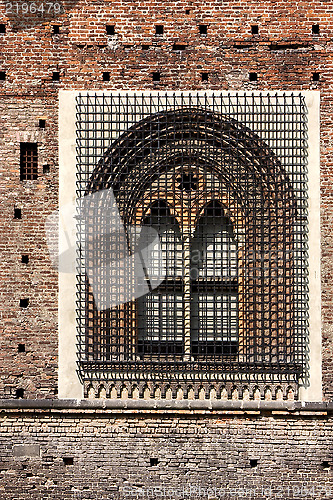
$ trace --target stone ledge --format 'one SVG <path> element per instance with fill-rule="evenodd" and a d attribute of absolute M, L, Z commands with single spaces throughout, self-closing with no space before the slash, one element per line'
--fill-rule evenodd
<path fill-rule="evenodd" d="M 17 444 L 13 445 L 13 456 L 16 457 L 39 457 L 41 456 L 40 445 L 38 444 Z"/>
<path fill-rule="evenodd" d="M 256 401 L 232 400 L 172 400 L 112 399 L 27 399 L 0 399 L 0 410 L 54 410 L 67 412 L 72 410 L 76 411 L 95 411 L 99 410 L 114 411 L 141 411 L 168 412 L 176 411 L 233 412 L 288 412 L 293 413 L 298 412 L 329 413 L 333 413 L 333 402 L 312 402 L 290 401 L 264 401 L 260 400 Z"/>

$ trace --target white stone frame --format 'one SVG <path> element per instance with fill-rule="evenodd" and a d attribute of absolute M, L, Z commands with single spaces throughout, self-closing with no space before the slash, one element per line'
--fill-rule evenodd
<path fill-rule="evenodd" d="M 321 346 L 321 285 L 320 262 L 320 97 L 319 91 L 296 91 L 304 96 L 308 112 L 308 199 L 309 231 L 308 235 L 309 257 L 309 342 L 308 346 L 309 368 L 309 387 L 300 387 L 300 401 L 322 401 Z M 72 398 L 79 399 L 83 398 L 83 386 L 79 380 L 77 373 L 76 304 L 76 275 L 59 273 L 59 357 L 58 390 L 59 398 Z M 63 90 L 59 91 L 59 208 L 75 200 L 76 186 L 76 106 L 75 99 L 80 94 L 95 93 L 99 95 L 111 93 L 125 95 L 135 94 L 135 92 L 70 91 Z M 183 95 L 192 93 L 210 96 L 214 92 L 182 91 Z M 293 92 L 260 92 L 262 96 L 270 94 L 287 95 Z M 220 92 L 225 95 L 247 94 L 245 92 Z M 140 94 L 155 95 L 159 92 L 140 91 Z"/>

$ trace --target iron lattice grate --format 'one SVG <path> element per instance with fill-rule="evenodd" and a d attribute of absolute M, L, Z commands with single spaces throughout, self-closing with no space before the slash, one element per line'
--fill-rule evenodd
<path fill-rule="evenodd" d="M 77 285 L 78 363 L 81 376 L 84 381 L 103 380 L 117 384 L 121 381 L 155 384 L 184 382 L 188 385 L 232 382 L 291 384 L 295 387 L 305 371 L 308 315 L 307 246 L 307 112 L 302 94 L 240 94 L 168 93 L 88 94 L 77 97 L 77 194 L 79 198 L 112 188 L 127 233 L 123 235 L 114 230 L 102 206 L 89 217 L 79 218 L 77 228 L 79 240 Z M 159 236 L 161 253 L 150 261 L 149 277 L 161 263 L 166 275 L 158 287 L 151 287 L 146 275 L 141 278 L 142 293 L 136 299 L 122 303 L 135 278 L 130 268 L 110 267 L 115 247 L 131 252 L 129 228 L 152 227 Z M 103 235 L 98 244 L 89 236 L 100 227 Z M 99 268 L 93 276 L 86 271 L 88 267 Z"/>
<path fill-rule="evenodd" d="M 38 177 L 38 152 L 36 143 L 20 143 L 20 181 L 31 180 L 36 180 Z"/>

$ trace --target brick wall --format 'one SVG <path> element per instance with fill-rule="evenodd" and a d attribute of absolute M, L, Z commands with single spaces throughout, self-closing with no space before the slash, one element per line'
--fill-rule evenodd
<path fill-rule="evenodd" d="M 278 499 L 330 499 L 333 495 L 332 464 L 333 417 L 319 411 L 305 416 L 284 412 L 214 412 L 210 415 L 204 412 L 134 414 L 108 410 L 74 410 L 45 410 L 29 411 L 3 409 L 0 415 L 0 445 L 1 449 L 0 470 L 0 500 L 16 499 L 125 499 L 149 498 L 186 499 Z"/>
<path fill-rule="evenodd" d="M 323 385 L 325 400 L 332 400 L 333 393 L 332 230 L 332 137 L 333 105 L 331 97 L 333 9 L 330 2 L 323 0 L 302 2 L 262 1 L 167 2 L 99 1 L 66 1 L 64 14 L 57 16 L 52 12 L 39 17 L 6 14 L 4 4 L 0 4 L 0 24 L 6 24 L 6 33 L 0 33 L 0 72 L 5 72 L 5 80 L 0 79 L 0 194 L 1 198 L 0 323 L 0 397 L 13 398 L 19 395 L 32 399 L 57 398 L 57 274 L 50 266 L 43 232 L 45 217 L 56 208 L 58 199 L 57 94 L 59 89 L 160 89 L 273 90 L 320 89 L 322 98 L 321 119 Z M 332 466 L 332 415 L 322 411 L 299 415 L 283 412 L 189 412 L 162 414 L 104 410 L 102 406 L 97 410 L 0 410 L 0 499 L 105 499 L 162 497 L 161 490 L 142 490 L 148 487 L 163 487 L 164 498 L 248 498 L 321 499 L 333 497 Z M 39 157 L 38 180 L 19 182 L 20 142 L 38 142 Z M 105 24 L 115 25 L 115 35 L 106 36 Z M 22 220 L 13 220 L 14 208 L 22 208 Z M 155 35 L 155 25 L 164 25 L 164 35 Z M 20 308 L 21 298 L 29 298 L 29 308 Z M 46 119 L 46 129 L 38 129 L 38 118 Z M 160 72 L 160 82 L 152 82 L 152 72 Z M 199 33 L 199 24 L 207 26 L 207 36 Z M 59 34 L 52 34 L 52 24 L 60 25 Z M 251 26 L 258 25 L 259 35 L 251 35 Z M 21 263 L 21 255 L 29 255 L 29 264 Z M 60 81 L 52 81 L 53 72 L 60 72 Z M 318 24 L 320 34 L 312 34 L 312 26 Z M 257 73 L 257 81 L 249 81 L 249 73 Z M 25 352 L 18 352 L 18 344 L 24 344 Z M 109 73 L 109 81 L 103 81 L 103 73 Z M 202 73 L 208 73 L 208 81 L 202 81 Z M 319 81 L 313 81 L 313 73 L 319 73 Z M 43 165 L 49 165 L 49 172 L 43 173 Z"/>
<path fill-rule="evenodd" d="M 0 274 L 1 283 L 0 326 L 0 394 L 4 397 L 15 397 L 17 388 L 25 389 L 24 396 L 30 398 L 51 398 L 56 396 L 57 374 L 57 275 L 50 267 L 43 235 L 44 218 L 57 206 L 57 89 L 192 89 L 269 90 L 320 89 L 322 94 L 321 125 L 322 212 L 323 358 L 324 393 L 327 400 L 333 396 L 332 371 L 333 337 L 331 257 L 333 247 L 332 224 L 332 150 L 331 146 L 332 114 L 331 88 L 332 80 L 332 5 L 326 1 L 296 2 L 269 1 L 189 2 L 156 1 L 141 3 L 122 0 L 118 2 L 65 2 L 66 12 L 58 16 L 48 14 L 43 17 L 6 14 L 4 4 L 0 5 L 0 24 L 6 24 L 6 33 L 0 33 L 0 71 L 5 72 L 6 80 L 0 80 L 0 150 L 2 226 Z M 28 138 L 39 143 L 39 177 L 37 181 L 19 182 L 19 142 Z M 14 206 L 22 209 L 22 220 L 13 220 Z M 19 307 L 20 298 L 29 298 L 29 306 L 26 310 Z M 46 117 L 46 126 L 44 130 L 38 128 L 38 117 Z M 115 34 L 107 36 L 105 24 L 114 25 Z M 164 35 L 155 35 L 155 25 L 164 25 Z M 18 343 L 26 344 L 26 353 L 17 353 Z M 160 82 L 152 82 L 152 72 L 160 72 Z M 21 263 L 21 254 L 29 254 L 29 265 Z M 249 82 L 249 72 L 258 74 L 258 81 Z M 199 33 L 199 25 L 207 25 L 207 35 Z M 60 82 L 52 81 L 53 72 L 60 72 Z M 59 34 L 52 34 L 52 24 L 59 24 Z M 259 35 L 251 35 L 251 27 L 258 25 Z M 50 164 L 50 173 L 43 174 L 43 164 Z M 312 26 L 319 24 L 319 34 L 312 34 Z M 102 72 L 108 72 L 111 80 L 103 81 Z M 201 81 L 201 73 L 208 73 L 208 82 Z M 173 50 L 175 44 L 186 46 L 184 50 Z M 313 81 L 313 73 L 319 73 L 319 81 Z"/>

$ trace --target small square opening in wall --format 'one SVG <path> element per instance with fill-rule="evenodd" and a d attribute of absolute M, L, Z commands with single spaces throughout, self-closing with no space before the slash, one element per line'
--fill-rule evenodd
<path fill-rule="evenodd" d="M 45 128 L 46 124 L 46 120 L 44 119 L 39 119 L 39 128 Z"/>
<path fill-rule="evenodd" d="M 254 35 L 258 35 L 259 33 L 259 26 L 257 25 L 252 25 L 251 28 L 251 34 Z"/>
<path fill-rule="evenodd" d="M 199 25 L 199 31 L 200 35 L 207 35 L 208 28 L 207 25 Z"/>
<path fill-rule="evenodd" d="M 312 80 L 315 82 L 319 82 L 320 80 L 320 73 L 318 72 L 314 72 L 312 75 Z"/>
<path fill-rule="evenodd" d="M 28 264 L 29 262 L 29 255 L 22 255 L 21 258 L 21 262 L 25 264 Z"/>
<path fill-rule="evenodd" d="M 161 77 L 160 74 L 160 72 L 153 72 L 152 75 L 152 80 L 155 82 L 159 82 Z"/>
<path fill-rule="evenodd" d="M 110 72 L 103 72 L 102 77 L 103 81 L 110 81 Z"/>
<path fill-rule="evenodd" d="M 150 46 L 151 45 L 147 45 L 146 44 L 142 45 L 141 49 L 142 47 L 142 50 L 149 50 Z"/>
<path fill-rule="evenodd" d="M 257 467 L 258 465 L 258 460 L 256 459 L 250 459 L 250 467 L 253 468 Z"/>
<path fill-rule="evenodd" d="M 22 217 L 22 213 L 20 208 L 14 208 L 14 219 L 21 219 Z"/>
<path fill-rule="evenodd" d="M 186 15 L 189 15 L 190 13 L 190 9 L 186 9 L 185 12 Z"/>
<path fill-rule="evenodd" d="M 53 72 L 52 75 L 52 80 L 55 81 L 60 81 L 60 72 Z"/>
<path fill-rule="evenodd" d="M 158 458 L 150 458 L 150 466 L 157 466 L 158 464 Z"/>
<path fill-rule="evenodd" d="M 55 24 L 53 25 L 52 26 L 52 33 L 55 34 L 60 34 L 60 25 L 56 24 Z"/>
<path fill-rule="evenodd" d="M 20 307 L 23 308 L 27 308 L 29 305 L 29 299 L 20 299 Z"/>
<path fill-rule="evenodd" d="M 254 82 L 258 80 L 258 74 L 254 72 L 250 72 L 249 75 L 249 81 Z"/>
<path fill-rule="evenodd" d="M 111 35 L 109 36 L 115 35 L 115 25 L 106 25 L 106 31 L 107 35 Z"/>
<path fill-rule="evenodd" d="M 25 344 L 20 344 L 22 343 L 18 344 L 18 349 L 17 349 L 19 353 L 24 353 L 26 352 L 25 348 Z"/>
<path fill-rule="evenodd" d="M 20 388 L 19 388 L 17 389 L 16 390 L 16 398 L 19 399 L 24 398 L 24 389 Z"/>
<path fill-rule="evenodd" d="M 4 24 L 0 24 L 0 34 L 2 34 L 6 33 L 6 25 Z"/>
<path fill-rule="evenodd" d="M 209 76 L 208 72 L 204 72 L 202 73 L 201 74 L 201 81 L 204 82 L 208 82 Z"/>
<path fill-rule="evenodd" d="M 50 172 L 50 166 L 48 164 L 44 164 L 46 165 L 43 165 L 43 174 L 46 174 Z"/>
<path fill-rule="evenodd" d="M 320 28 L 319 24 L 315 24 L 313 25 L 312 26 L 312 34 L 318 35 L 320 32 Z"/>
<path fill-rule="evenodd" d="M 72 457 L 63 457 L 63 461 L 64 465 L 69 466 L 69 465 L 73 465 L 74 461 L 74 458 Z"/>
<path fill-rule="evenodd" d="M 329 461 L 325 460 L 326 461 L 323 461 L 321 465 L 323 469 L 327 470 L 331 468 L 330 467 Z"/>
<path fill-rule="evenodd" d="M 156 25 L 155 28 L 155 34 L 158 35 L 162 35 L 164 32 L 164 26 L 162 25 Z"/>
<path fill-rule="evenodd" d="M 4 71 L 0 71 L 0 80 L 4 81 L 5 79 L 6 81 L 6 72 Z"/>

